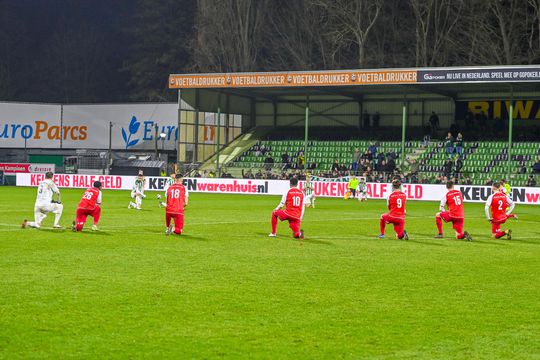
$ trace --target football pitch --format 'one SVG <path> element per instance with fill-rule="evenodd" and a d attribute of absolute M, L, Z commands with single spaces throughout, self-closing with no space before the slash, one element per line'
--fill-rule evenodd
<path fill-rule="evenodd" d="M 0 187 L 0 358 L 274 358 L 461 359 L 540 359 L 540 206 L 515 205 L 519 221 L 509 220 L 505 226 L 513 229 L 513 240 L 495 240 L 490 237 L 490 225 L 485 218 L 483 204 L 465 204 L 466 227 L 475 241 L 456 241 L 450 224 L 445 224 L 445 239 L 434 239 L 436 202 L 407 202 L 407 225 L 410 241 L 396 241 L 390 224 L 385 240 L 378 239 L 380 214 L 386 210 L 385 202 L 319 198 L 314 209 L 306 209 L 303 224 L 306 240 L 294 240 L 286 223 L 278 224 L 278 238 L 268 238 L 271 211 L 279 202 L 279 196 L 192 194 L 186 210 L 184 236 L 165 236 L 164 210 L 159 208 L 154 193 L 149 193 L 141 211 L 127 209 L 129 192 L 104 190 L 100 232 L 91 232 L 89 220 L 83 234 L 69 231 L 82 190 L 61 190 L 65 208 L 61 223 L 67 230 L 51 230 L 53 214 L 47 217 L 41 230 L 19 228 L 23 218 L 33 219 L 34 188 Z"/>

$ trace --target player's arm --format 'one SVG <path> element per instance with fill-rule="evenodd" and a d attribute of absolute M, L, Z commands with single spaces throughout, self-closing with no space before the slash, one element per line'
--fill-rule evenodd
<path fill-rule="evenodd" d="M 103 192 L 99 191 L 98 196 L 96 202 L 97 205 L 101 205 L 102 201 L 102 193 Z"/>
<path fill-rule="evenodd" d="M 441 199 L 440 206 L 440 211 L 443 212 L 445 211 L 445 207 L 447 202 L 446 196 L 445 196 Z"/>
<path fill-rule="evenodd" d="M 57 199 L 58 203 L 61 203 L 61 199 L 60 192 L 58 188 L 55 183 L 52 183 L 51 190 L 52 190 L 54 194 L 56 194 Z"/>
<path fill-rule="evenodd" d="M 286 202 L 287 193 L 286 195 L 285 193 L 282 197 L 282 198 L 279 204 L 275 209 L 275 210 L 279 210 L 285 206 Z"/>
<path fill-rule="evenodd" d="M 487 220 L 491 220 L 490 209 L 492 202 L 493 194 L 488 197 L 488 198 L 485 205 L 485 213 Z"/>
<path fill-rule="evenodd" d="M 507 197 L 507 201 L 509 205 L 509 209 L 508 207 L 506 214 L 509 215 L 511 214 L 515 206 L 515 202 L 512 199 L 508 198 Z"/>
<path fill-rule="evenodd" d="M 189 194 L 186 188 L 185 193 L 185 197 L 184 195 L 185 199 L 184 206 L 185 207 L 188 205 L 189 201 Z"/>

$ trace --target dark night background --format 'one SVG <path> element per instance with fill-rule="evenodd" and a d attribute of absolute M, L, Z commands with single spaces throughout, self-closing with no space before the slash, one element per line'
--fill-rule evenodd
<path fill-rule="evenodd" d="M 166 89 L 168 73 L 219 71 L 286 70 L 394 67 L 472 65 L 535 64 L 540 58 L 540 0 L 291 0 L 192 0 L 40 0 L 0 0 L 0 100 L 73 103 L 82 102 L 158 101 L 173 99 L 175 95 Z"/>

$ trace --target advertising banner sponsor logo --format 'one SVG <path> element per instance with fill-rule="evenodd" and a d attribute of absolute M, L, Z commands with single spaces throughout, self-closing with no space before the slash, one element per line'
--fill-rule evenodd
<path fill-rule="evenodd" d="M 0 163 L 0 170 L 6 174 L 27 173 L 36 173 L 55 172 L 55 164 L 40 164 L 18 163 Z"/>
<path fill-rule="evenodd" d="M 481 100 L 479 101 L 456 101 L 456 119 L 463 120 L 468 112 L 469 111 L 475 114 L 485 113 L 488 119 L 508 119 L 511 104 L 513 105 L 513 120 L 540 120 L 540 100 L 514 100 L 512 103 L 510 101 L 494 100 Z"/>
<path fill-rule="evenodd" d="M 540 67 L 503 67 L 499 68 L 467 69 L 426 69 L 418 70 L 418 83 L 458 83 L 481 82 L 507 82 L 540 81 Z"/>
<path fill-rule="evenodd" d="M 289 188 L 289 182 L 285 180 L 229 179 L 185 178 L 184 184 L 190 192 L 234 194 L 269 195 L 283 195 Z M 102 181 L 104 189 L 131 190 L 135 179 L 133 176 L 56 174 L 54 179 L 59 187 L 74 188 L 86 188 L 92 186 L 93 181 Z M 409 200 L 438 201 L 447 193 L 445 185 L 403 184 L 403 190 Z M 333 197 L 342 198 L 345 194 L 348 184 L 344 182 L 333 182 L 313 181 L 315 195 L 319 197 Z M 512 190 L 512 197 L 518 204 L 533 204 L 540 205 L 540 188 L 533 188 L 517 187 Z M 487 186 L 458 186 L 463 193 L 464 202 L 485 202 L 491 193 L 491 188 Z M 367 183 L 367 194 L 369 199 L 386 199 L 391 191 L 391 184 L 381 183 Z M 17 186 L 37 186 L 44 178 L 44 174 L 17 173 Z M 146 183 L 146 189 L 152 191 L 163 191 L 167 178 L 163 177 L 148 177 Z M 301 189 L 304 182 L 300 182 Z"/>
<path fill-rule="evenodd" d="M 416 70 L 346 70 L 340 71 L 300 72 L 253 73 L 232 73 L 210 74 L 192 74 L 170 75 L 169 80 L 169 88 L 173 89 L 184 88 L 239 88 L 262 87 L 296 87 L 319 86 L 344 86 L 378 84 L 397 84 L 416 83 L 417 79 L 417 74 Z"/>

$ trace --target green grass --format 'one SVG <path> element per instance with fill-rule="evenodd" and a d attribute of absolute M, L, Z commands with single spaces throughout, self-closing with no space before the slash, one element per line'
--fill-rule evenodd
<path fill-rule="evenodd" d="M 268 238 L 270 215 L 279 197 L 192 194 L 186 214 L 185 236 L 164 236 L 164 213 L 151 193 L 141 211 L 127 210 L 128 192 L 105 191 L 100 233 L 23 229 L 18 228 L 22 218 L 33 216 L 34 189 L 0 186 L 0 358 L 242 358 L 495 359 L 540 359 L 540 207 L 518 205 L 515 209 L 521 220 L 507 222 L 515 232 L 513 241 L 490 239 L 490 224 L 484 219 L 483 204 L 466 204 L 466 227 L 474 237 L 474 242 L 456 241 L 447 223 L 445 240 L 432 239 L 436 231 L 433 216 L 439 204 L 432 202 L 408 202 L 407 228 L 412 238 L 408 242 L 395 240 L 391 227 L 386 240 L 378 240 L 378 216 L 386 209 L 383 201 L 356 202 L 339 199 L 319 199 L 315 209 L 307 209 L 303 225 L 307 238 L 302 242 L 293 239 L 285 222 L 278 225 L 278 239 Z M 70 225 L 81 190 L 63 190 L 64 210 L 63 225 Z M 50 215 L 45 222 L 48 228 L 53 223 Z"/>

